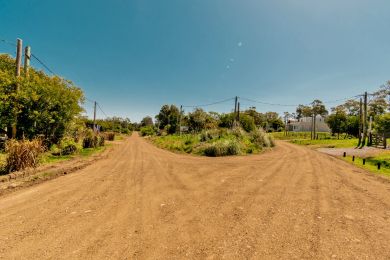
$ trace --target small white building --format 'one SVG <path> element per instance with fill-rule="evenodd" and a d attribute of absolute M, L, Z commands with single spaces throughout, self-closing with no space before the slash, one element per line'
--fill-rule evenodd
<path fill-rule="evenodd" d="M 312 120 L 313 121 L 312 117 L 304 117 L 298 120 L 289 120 L 287 124 L 287 127 L 288 131 L 297 132 L 309 132 L 312 130 L 313 124 Z M 316 118 L 316 132 L 331 132 L 330 128 L 329 127 L 325 121 L 327 119 L 319 115 L 317 115 Z"/>

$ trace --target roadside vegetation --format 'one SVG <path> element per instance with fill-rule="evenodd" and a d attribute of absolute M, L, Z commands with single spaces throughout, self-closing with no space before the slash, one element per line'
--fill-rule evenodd
<path fill-rule="evenodd" d="M 176 152 L 188 153 L 198 155 L 202 155 L 214 157 L 233 155 L 255 154 L 274 146 L 274 142 L 271 136 L 270 136 L 260 129 L 256 129 L 250 132 L 248 132 L 238 127 L 232 130 L 222 128 L 220 129 L 206 130 L 199 133 L 178 135 L 153 136 L 151 139 L 158 147 L 170 150 Z"/>
<path fill-rule="evenodd" d="M 269 125 L 268 131 L 281 131 L 283 126 L 283 122 L 277 113 L 271 112 L 264 114 L 256 112 L 253 108 L 249 110 L 238 113 L 233 113 L 221 114 L 214 112 L 207 112 L 202 109 L 197 108 L 187 114 L 180 110 L 175 105 L 164 105 L 156 117 L 155 125 L 151 117 L 144 118 L 141 122 L 139 130 L 141 136 L 149 136 L 151 141 L 159 147 L 177 152 L 208 156 L 213 157 L 235 155 L 254 154 L 258 153 L 275 145 L 272 137 L 263 130 L 263 126 Z"/>
<path fill-rule="evenodd" d="M 86 156 L 102 150 L 107 140 L 113 141 L 118 134 L 130 134 L 134 127 L 130 120 L 116 117 L 93 121 L 82 116 L 84 99 L 83 91 L 68 80 L 63 79 L 57 76 L 49 76 L 43 72 L 30 67 L 27 74 L 23 69 L 20 77 L 15 77 L 15 60 L 8 55 L 0 54 L 0 174 L 5 174 L 31 167 L 35 167 L 39 164 L 70 159 L 76 156 Z"/>

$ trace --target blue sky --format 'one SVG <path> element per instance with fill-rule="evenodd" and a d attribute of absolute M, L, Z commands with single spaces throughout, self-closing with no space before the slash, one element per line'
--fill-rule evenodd
<path fill-rule="evenodd" d="M 202 104 L 229 98 L 236 95 L 266 102 L 286 104 L 308 103 L 314 99 L 332 100 L 356 95 L 366 90 L 372 91 L 390 79 L 390 1 L 330 0 L 325 1 L 299 0 L 262 1 L 258 0 L 167 0 L 163 1 L 139 0 L 69 0 L 65 1 L 43 0 L 0 0 L 0 38 L 12 41 L 19 37 L 27 44 L 32 46 L 32 51 L 56 73 L 73 81 L 84 90 L 87 97 L 98 101 L 106 114 L 127 117 L 136 122 L 146 115 L 155 115 L 163 104 L 191 105 Z M 242 100 L 242 108 L 254 105 L 260 111 L 293 112 L 294 108 L 255 104 Z M 221 112 L 232 110 L 232 102 L 209 107 L 206 109 Z M 0 52 L 14 53 L 10 46 L 0 43 Z M 86 103 L 87 113 L 91 116 L 91 104 Z"/>

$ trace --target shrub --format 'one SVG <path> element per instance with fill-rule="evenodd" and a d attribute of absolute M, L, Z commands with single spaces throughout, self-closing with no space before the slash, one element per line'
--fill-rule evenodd
<path fill-rule="evenodd" d="M 83 148 L 94 148 L 98 146 L 99 142 L 98 138 L 92 130 L 88 130 L 85 135 L 83 139 Z"/>
<path fill-rule="evenodd" d="M 241 150 L 239 144 L 234 140 L 227 140 L 229 141 L 220 142 L 216 142 L 212 144 L 206 146 L 203 151 L 206 156 L 215 157 L 231 155 L 237 155 L 241 153 Z"/>
<path fill-rule="evenodd" d="M 104 146 L 105 144 L 105 137 L 102 135 L 98 136 L 97 135 L 98 141 L 98 146 Z"/>
<path fill-rule="evenodd" d="M 142 136 L 151 136 L 156 134 L 156 131 L 154 127 L 152 126 L 144 126 L 146 127 L 142 127 L 140 130 L 141 137 Z"/>
<path fill-rule="evenodd" d="M 63 155 L 71 155 L 77 153 L 81 148 L 79 144 L 72 139 L 64 138 L 65 139 L 61 140 L 59 148 L 60 148 L 60 154 Z"/>
<path fill-rule="evenodd" d="M 251 142 L 255 145 L 260 148 L 267 147 L 273 147 L 274 145 L 274 141 L 272 137 L 270 135 L 266 134 L 264 130 L 262 129 L 258 129 L 256 130 L 251 132 Z"/>
<path fill-rule="evenodd" d="M 115 139 L 115 132 L 107 132 L 106 131 L 105 136 L 108 141 L 114 141 Z"/>
<path fill-rule="evenodd" d="M 19 171 L 29 167 L 35 167 L 38 165 L 40 156 L 44 151 L 41 140 L 34 140 L 30 141 L 26 140 L 19 141 L 13 140 L 9 140 L 6 144 L 6 152 L 8 155 L 6 159 L 6 163 L 5 168 L 7 172 Z"/>
<path fill-rule="evenodd" d="M 254 131 L 256 128 L 255 122 L 253 117 L 249 115 L 243 114 L 241 115 L 240 116 L 240 124 L 245 131 L 248 132 Z"/>

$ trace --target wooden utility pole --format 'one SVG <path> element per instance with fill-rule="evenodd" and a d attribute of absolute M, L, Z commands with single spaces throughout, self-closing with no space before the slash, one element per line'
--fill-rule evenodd
<path fill-rule="evenodd" d="M 20 76 L 21 69 L 22 45 L 22 40 L 17 38 L 16 60 L 16 67 L 15 74 L 16 78 L 19 78 Z M 16 138 L 17 130 L 17 113 L 15 112 L 14 118 L 14 122 L 12 126 L 12 138 Z M 16 86 L 15 90 L 16 94 L 19 90 L 18 82 L 16 82 Z M 16 106 L 16 101 L 15 104 Z"/>
<path fill-rule="evenodd" d="M 237 105 L 237 121 L 239 125 L 240 117 L 240 102 L 238 102 Z"/>
<path fill-rule="evenodd" d="M 313 140 L 313 133 L 314 119 L 314 114 L 312 114 L 311 119 L 312 119 L 311 124 L 311 140 Z"/>
<path fill-rule="evenodd" d="M 16 69 L 15 73 L 16 77 L 18 77 L 20 76 L 21 68 L 22 48 L 22 41 L 21 39 L 17 39 L 17 43 L 16 58 Z"/>
<path fill-rule="evenodd" d="M 313 119 L 313 139 L 316 140 L 317 139 L 316 134 L 316 115 L 314 112 Z"/>
<path fill-rule="evenodd" d="M 237 112 L 237 108 L 238 102 L 238 96 L 235 97 L 235 101 L 234 114 L 238 113 Z"/>
<path fill-rule="evenodd" d="M 25 76 L 28 77 L 29 75 L 29 70 L 31 54 L 31 50 L 30 46 L 26 46 L 24 56 L 24 68 Z"/>
<path fill-rule="evenodd" d="M 182 110 L 182 105 L 180 105 L 179 121 L 179 133 L 181 137 L 182 132 L 181 128 L 181 124 Z"/>
<path fill-rule="evenodd" d="M 362 108 L 363 110 L 362 98 L 360 98 L 359 111 L 359 127 L 358 146 L 357 144 L 358 148 L 360 146 L 362 142 L 363 122 L 363 113 Z"/>
<path fill-rule="evenodd" d="M 368 131 L 367 122 L 367 92 L 365 92 L 364 97 L 364 105 L 363 122 L 363 138 L 362 142 L 361 147 L 365 146 L 367 137 L 367 129 Z"/>
<path fill-rule="evenodd" d="M 93 131 L 96 132 L 96 109 L 97 103 L 95 100 L 94 105 L 94 110 L 93 125 Z"/>

